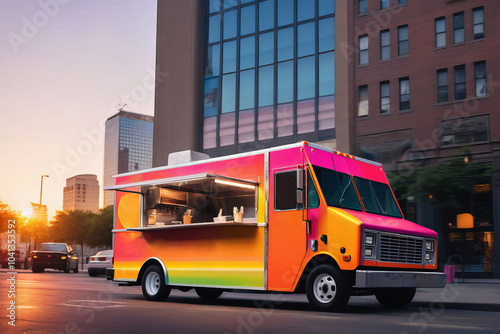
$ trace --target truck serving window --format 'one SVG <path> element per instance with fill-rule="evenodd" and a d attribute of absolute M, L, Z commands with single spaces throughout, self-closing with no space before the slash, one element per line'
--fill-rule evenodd
<path fill-rule="evenodd" d="M 360 211 L 362 211 L 362 207 L 360 203 L 353 185 L 351 177 L 347 174 L 339 172 L 329 169 L 317 166 L 313 166 L 313 168 L 326 201 L 328 206 L 338 207 Z"/>
<path fill-rule="evenodd" d="M 388 185 L 386 184 L 366 179 L 354 176 L 353 178 L 367 212 L 399 218 L 403 217 Z"/>

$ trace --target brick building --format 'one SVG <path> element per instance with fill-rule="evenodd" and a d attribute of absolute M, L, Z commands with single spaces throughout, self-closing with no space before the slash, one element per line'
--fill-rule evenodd
<path fill-rule="evenodd" d="M 346 81 L 344 104 L 349 112 L 342 128 L 350 130 L 340 136 L 338 129 L 337 144 L 339 149 L 382 162 L 388 170 L 410 173 L 417 167 L 432 165 L 458 156 L 471 161 L 500 163 L 500 59 L 497 52 L 500 48 L 500 22 L 496 18 L 500 10 L 500 2 L 491 0 L 432 0 L 426 1 L 406 0 L 360 0 L 348 2 L 347 18 L 347 45 L 337 46 L 337 66 L 347 66 L 342 78 L 336 77 L 336 81 Z M 500 276 L 500 264 L 493 259 L 500 257 L 500 248 L 493 242 L 500 229 L 499 214 L 492 211 L 499 206 L 500 185 L 498 177 L 474 188 L 473 195 L 464 197 L 461 208 L 454 210 L 435 210 L 411 198 L 405 204 L 406 217 L 440 232 L 441 263 L 453 263 L 469 277 Z M 461 213 L 474 213 L 474 224 L 464 229 L 457 226 L 457 215 Z M 338 111 L 341 93 L 336 89 Z"/>

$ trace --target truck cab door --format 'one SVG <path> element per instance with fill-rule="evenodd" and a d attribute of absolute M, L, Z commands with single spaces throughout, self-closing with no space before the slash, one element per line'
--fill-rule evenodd
<path fill-rule="evenodd" d="M 269 180 L 269 213 L 268 236 L 268 289 L 278 291 L 291 291 L 303 260 L 307 251 L 307 223 L 303 219 L 303 204 L 297 200 L 297 191 L 298 167 L 302 162 L 302 152 L 277 151 L 271 153 L 270 161 L 271 165 Z M 282 162 L 277 164 L 273 167 L 274 162 Z"/>

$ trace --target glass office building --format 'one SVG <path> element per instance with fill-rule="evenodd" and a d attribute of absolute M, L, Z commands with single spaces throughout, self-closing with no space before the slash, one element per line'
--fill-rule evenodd
<path fill-rule="evenodd" d="M 262 1 L 236 0 L 206 0 L 204 4 L 204 56 L 202 99 L 202 150 L 213 156 L 296 142 L 300 140 L 319 141 L 335 139 L 335 0 L 266 0 Z"/>
<path fill-rule="evenodd" d="M 152 168 L 153 134 L 153 117 L 124 111 L 123 110 L 106 120 L 105 137 L 104 181 L 104 186 L 114 185 L 113 175 L 144 169 Z M 114 193 L 108 191 L 104 193 L 104 207 L 114 204 Z"/>

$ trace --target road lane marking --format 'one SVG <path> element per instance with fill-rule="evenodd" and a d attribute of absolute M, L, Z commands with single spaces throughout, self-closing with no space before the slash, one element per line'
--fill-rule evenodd
<path fill-rule="evenodd" d="M 69 300 L 64 303 L 60 304 L 55 304 L 58 305 L 74 307 L 93 308 L 91 309 L 99 308 L 103 308 L 122 307 L 127 306 L 125 302 L 106 301 L 88 300 Z M 92 304 L 96 304 L 97 305 L 92 305 Z M 108 304 L 110 305 L 105 305 Z"/>
<path fill-rule="evenodd" d="M 457 329 L 476 330 L 487 330 L 491 328 L 467 326 L 440 324 L 434 324 L 426 323 L 425 325 L 427 327 L 445 328 L 452 329 Z M 398 325 L 422 326 L 421 327 L 425 326 L 422 324 L 423 323 L 401 323 Z"/>

